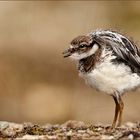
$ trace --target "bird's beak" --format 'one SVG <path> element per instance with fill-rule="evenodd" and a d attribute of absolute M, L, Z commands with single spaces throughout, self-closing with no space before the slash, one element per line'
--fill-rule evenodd
<path fill-rule="evenodd" d="M 70 48 L 66 50 L 62 53 L 64 57 L 65 58 L 71 56 L 71 55 L 73 52 L 71 48 Z"/>

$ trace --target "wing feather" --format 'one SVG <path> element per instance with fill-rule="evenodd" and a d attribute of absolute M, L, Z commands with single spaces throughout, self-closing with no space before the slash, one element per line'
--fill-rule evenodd
<path fill-rule="evenodd" d="M 122 59 L 123 61 L 127 62 L 129 66 L 133 67 L 134 69 L 138 69 L 135 71 L 140 71 L 140 51 L 138 47 L 131 41 L 127 38 L 122 35 L 121 35 L 117 33 L 116 32 L 116 36 L 114 35 L 116 37 L 111 37 L 106 34 L 107 35 L 102 34 L 94 35 L 95 41 L 101 45 L 110 46 L 117 57 Z M 115 34 L 114 32 L 113 34 Z"/>

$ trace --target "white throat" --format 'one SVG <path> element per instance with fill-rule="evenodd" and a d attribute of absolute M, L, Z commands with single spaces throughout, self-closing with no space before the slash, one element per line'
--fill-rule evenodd
<path fill-rule="evenodd" d="M 87 52 L 81 54 L 77 53 L 77 52 L 72 54 L 70 57 L 71 58 L 75 60 L 79 60 L 87 57 L 93 54 L 95 54 L 95 52 L 99 49 L 99 45 L 98 44 L 94 44 L 92 48 L 93 49 L 91 49 Z"/>

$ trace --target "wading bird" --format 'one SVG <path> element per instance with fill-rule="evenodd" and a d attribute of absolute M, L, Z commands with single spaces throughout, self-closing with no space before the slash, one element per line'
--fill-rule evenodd
<path fill-rule="evenodd" d="M 121 96 L 128 91 L 135 89 L 140 86 L 140 52 L 138 48 L 134 42 L 127 37 L 115 31 L 107 30 L 97 30 L 94 32 L 92 32 L 86 35 L 82 35 L 75 38 L 71 41 L 70 46 L 67 50 L 63 52 L 64 57 L 69 57 L 77 61 L 79 74 L 81 77 L 85 79 L 86 83 L 92 87 L 93 87 L 100 91 L 112 96 L 115 102 L 115 113 L 113 122 L 111 128 L 115 128 L 116 126 L 120 126 L 122 121 L 122 114 L 124 106 Z"/>

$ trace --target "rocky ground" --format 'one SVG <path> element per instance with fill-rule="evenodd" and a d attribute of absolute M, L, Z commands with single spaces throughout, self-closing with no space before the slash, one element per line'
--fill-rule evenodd
<path fill-rule="evenodd" d="M 73 121 L 69 121 L 61 125 L 56 124 L 56 125 L 47 124 L 42 126 L 35 124 L 29 123 L 19 124 L 7 122 L 2 122 L 4 121 L 0 122 L 0 137 L 1 139 L 5 138 L 10 139 L 27 139 L 33 139 L 59 140 L 63 140 L 61 139 L 68 140 L 83 140 L 106 139 L 116 139 L 120 140 L 125 139 L 132 140 L 136 139 L 140 139 L 140 123 L 133 123 L 129 122 L 124 125 L 113 130 L 111 130 L 110 131 L 109 126 L 98 125 L 86 124 L 83 122 Z"/>

